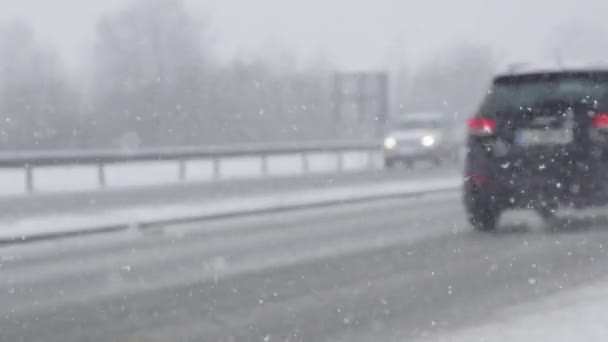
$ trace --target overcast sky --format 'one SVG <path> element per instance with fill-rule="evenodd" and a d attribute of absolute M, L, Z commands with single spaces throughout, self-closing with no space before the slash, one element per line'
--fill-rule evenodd
<path fill-rule="evenodd" d="M 212 19 L 212 27 L 219 43 L 220 55 L 227 58 L 236 54 L 253 55 L 270 46 L 281 46 L 305 60 L 321 54 L 342 68 L 378 68 L 401 59 L 415 65 L 442 48 L 462 41 L 486 43 L 499 53 L 515 58 L 534 58 L 548 54 L 551 34 L 560 26 L 575 25 L 589 21 L 608 29 L 608 21 L 598 14 L 608 13 L 608 0 L 366 0 L 186 0 L 188 10 Z M 43 39 L 56 46 L 69 63 L 81 63 L 93 40 L 96 22 L 101 15 L 128 5 L 131 0 L 0 0 L 0 21 L 21 20 L 31 25 Z"/>

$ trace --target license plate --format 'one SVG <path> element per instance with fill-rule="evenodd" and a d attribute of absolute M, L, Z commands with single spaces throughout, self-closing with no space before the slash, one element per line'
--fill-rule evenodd
<path fill-rule="evenodd" d="M 524 129 L 517 132 L 515 140 L 518 145 L 526 146 L 543 145 L 562 145 L 570 143 L 573 141 L 573 134 L 572 130 L 566 129 L 539 130 L 537 129 Z"/>

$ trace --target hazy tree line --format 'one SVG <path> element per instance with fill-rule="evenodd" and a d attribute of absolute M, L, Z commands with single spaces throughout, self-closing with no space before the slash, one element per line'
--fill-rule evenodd
<path fill-rule="evenodd" d="M 412 112 L 442 112 L 456 120 L 454 124 L 463 124 L 465 119 L 474 113 L 487 90 L 492 77 L 501 62 L 490 48 L 482 45 L 460 43 L 462 44 L 447 47 L 416 70 L 410 71 L 403 67 L 393 75 L 395 91 L 393 96 L 398 97 L 394 113 L 405 114 Z"/>
<path fill-rule="evenodd" d="M 142 0 L 119 12 L 106 15 L 100 21 L 87 75 L 74 75 L 61 64 L 52 48 L 41 43 L 27 25 L 15 24 L 0 27 L 0 149 L 103 148 L 245 143 L 250 142 L 348 138 L 359 138 L 346 130 L 335 129 L 332 114 L 332 68 L 327 65 L 312 65 L 307 68 L 290 68 L 287 60 L 282 65 L 261 59 L 252 61 L 234 61 L 230 65 L 212 60 L 214 45 L 204 21 L 186 12 L 178 0 Z M 404 69 L 391 77 L 394 88 L 392 102 L 397 104 L 395 111 L 440 110 L 464 113 L 473 109 L 486 86 L 495 64 L 493 53 L 483 46 L 459 45 L 445 51 L 415 72 Z"/>

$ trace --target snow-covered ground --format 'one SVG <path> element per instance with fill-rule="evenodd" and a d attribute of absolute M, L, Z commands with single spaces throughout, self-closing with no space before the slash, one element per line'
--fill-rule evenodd
<path fill-rule="evenodd" d="M 21 194 L 25 193 L 26 189 L 25 173 L 20 169 L 6 168 L 8 169 L 0 169 L 0 195 L 10 195 Z"/>
<path fill-rule="evenodd" d="M 608 278 L 584 286 L 548 297 L 538 302 L 519 305 L 506 309 L 498 314 L 488 323 L 454 332 L 447 333 L 432 339 L 424 339 L 424 341 L 461 342 L 552 341 L 556 342 L 567 341 L 608 341 L 608 321 L 606 317 L 608 310 Z"/>
<path fill-rule="evenodd" d="M 118 188 L 169 184 L 179 182 L 179 166 L 177 162 L 169 161 L 152 161 L 148 162 L 134 162 L 106 165 L 105 170 L 106 187 Z M 89 191 L 99 189 L 98 171 L 96 166 L 58 166 L 33 168 L 34 188 L 36 192 L 50 192 Z M 306 169 L 301 155 L 292 155 L 272 156 L 267 159 L 267 176 L 273 177 L 288 176 L 296 176 L 306 172 L 313 173 L 334 172 L 338 171 L 338 159 L 335 153 L 312 153 L 306 156 Z M 220 160 L 219 171 L 221 179 L 235 179 L 258 178 L 263 176 L 261 159 L 257 157 L 239 157 Z M 0 169 L 0 196 L 7 196 L 26 193 L 25 170 L 17 169 Z M 186 181 L 212 181 L 214 178 L 212 161 L 208 159 L 200 159 L 186 161 Z M 342 166 L 344 171 L 354 171 L 366 169 L 372 165 L 380 167 L 379 155 L 371 160 L 367 152 L 348 152 L 343 154 Z"/>
<path fill-rule="evenodd" d="M 351 201 L 357 201 L 441 191 L 456 190 L 461 184 L 461 177 L 442 178 L 431 179 L 381 182 L 374 184 L 365 184 L 354 186 L 333 186 L 315 189 L 291 191 L 271 191 L 261 194 L 214 199 L 206 202 L 167 203 L 166 205 L 146 205 L 107 210 L 90 210 L 68 214 L 63 213 L 0 221 L 0 241 L 9 241 L 32 239 L 78 233 L 104 231 L 110 228 L 125 228 L 152 223 L 165 222 L 187 219 L 202 219 L 221 216 L 230 216 L 319 205 L 327 205 Z"/>

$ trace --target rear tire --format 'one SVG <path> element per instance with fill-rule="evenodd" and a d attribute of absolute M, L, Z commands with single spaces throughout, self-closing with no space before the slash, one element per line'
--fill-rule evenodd
<path fill-rule="evenodd" d="M 469 221 L 474 229 L 474 230 L 484 232 L 491 232 L 496 231 L 498 219 L 500 214 L 497 210 L 493 210 L 489 208 L 481 208 L 474 210 L 470 211 L 468 215 Z"/>

